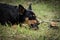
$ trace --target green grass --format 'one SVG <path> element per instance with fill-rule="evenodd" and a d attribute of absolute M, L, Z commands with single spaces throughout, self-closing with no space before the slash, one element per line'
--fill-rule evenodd
<path fill-rule="evenodd" d="M 12 29 L 14 28 L 7 26 L 9 25 L 5 26 L 0 25 L 0 39 L 7 40 L 49 40 L 49 39 L 53 40 L 57 39 L 55 40 L 60 40 L 60 23 L 58 22 L 59 29 L 53 29 L 48 27 L 49 23 L 50 22 L 47 23 L 45 22 L 39 25 L 39 30 L 29 30 L 27 25 L 27 28 L 23 27 L 21 28 L 18 24 L 16 28 L 17 29 Z M 58 13 L 54 7 L 53 5 L 41 3 L 39 4 L 33 4 L 32 6 L 34 13 L 35 11 L 36 16 L 40 18 L 39 22 L 41 20 L 46 20 L 55 19 L 56 17 L 56 19 L 60 17 L 59 16 L 54 14 Z M 57 17 L 57 16 L 58 16 L 59 17 Z"/>

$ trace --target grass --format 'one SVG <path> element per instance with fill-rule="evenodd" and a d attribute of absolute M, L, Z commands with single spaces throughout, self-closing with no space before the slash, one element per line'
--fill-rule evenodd
<path fill-rule="evenodd" d="M 13 28 L 8 26 L 9 25 L 5 26 L 0 25 L 0 39 L 3 40 L 60 40 L 60 23 L 58 22 L 59 29 L 55 29 L 47 27 L 49 26 L 49 21 L 48 23 L 44 22 L 45 23 L 41 23 L 39 26 L 39 30 L 29 30 L 27 25 L 27 28 L 23 27 L 21 28 L 18 24 L 17 26 L 14 30 Z M 40 18 L 39 21 L 42 20 L 47 20 L 59 18 L 59 16 L 54 14 L 58 13 L 57 12 L 53 5 L 41 3 L 39 4 L 33 4 L 32 6 L 34 13 L 35 11 L 36 16 Z M 58 16 L 58 17 L 57 18 L 57 16 Z"/>

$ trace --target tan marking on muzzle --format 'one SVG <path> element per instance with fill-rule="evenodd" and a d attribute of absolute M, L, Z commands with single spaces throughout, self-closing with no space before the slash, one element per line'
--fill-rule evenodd
<path fill-rule="evenodd" d="M 37 23 L 37 20 L 29 20 L 28 16 L 26 19 L 25 17 L 25 22 L 24 23 L 28 24 L 28 25 Z"/>

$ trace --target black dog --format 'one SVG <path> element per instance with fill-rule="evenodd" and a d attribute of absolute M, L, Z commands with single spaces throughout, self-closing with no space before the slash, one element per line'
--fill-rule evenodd
<path fill-rule="evenodd" d="M 0 3 L 0 23 L 3 25 L 7 24 L 5 23 L 13 25 L 15 24 L 19 24 L 26 23 L 27 24 L 32 28 L 38 29 L 38 25 L 39 23 L 37 19 L 36 20 L 36 16 L 34 12 L 32 12 L 31 4 L 30 6 L 29 4 L 29 9 L 28 10 L 23 7 L 22 5 L 16 6 L 11 5 L 7 4 Z"/>

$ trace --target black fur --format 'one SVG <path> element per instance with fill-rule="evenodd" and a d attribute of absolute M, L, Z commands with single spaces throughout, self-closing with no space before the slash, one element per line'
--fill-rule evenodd
<path fill-rule="evenodd" d="M 0 3 L 0 23 L 3 25 L 5 25 L 5 23 L 13 25 L 16 24 L 24 23 L 26 17 L 30 18 L 28 19 L 31 20 L 37 20 L 35 14 L 31 11 L 33 10 L 27 10 L 21 5 L 15 6 L 7 4 Z M 30 6 L 31 8 L 31 5 Z M 34 16 L 33 17 L 33 15 L 34 15 Z"/>

